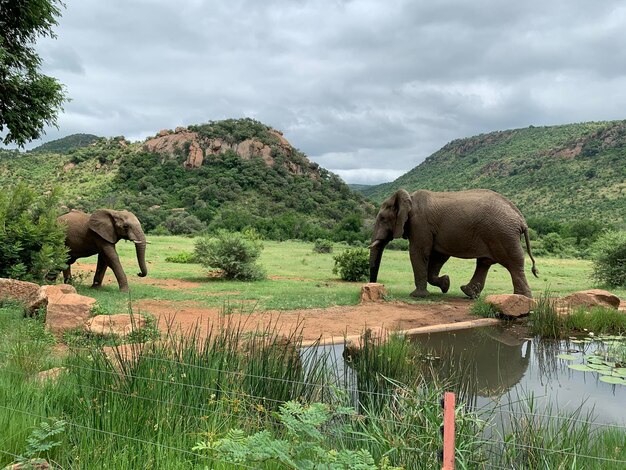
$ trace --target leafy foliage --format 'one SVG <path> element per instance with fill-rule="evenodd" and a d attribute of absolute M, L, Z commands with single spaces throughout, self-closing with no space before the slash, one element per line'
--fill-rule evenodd
<path fill-rule="evenodd" d="M 52 419 L 50 422 L 42 421 L 37 428 L 35 428 L 27 439 L 27 445 L 25 453 L 18 457 L 17 461 L 28 468 L 37 468 L 38 459 L 32 460 L 38 455 L 46 453 L 55 447 L 59 446 L 62 442 L 51 439 L 65 431 L 66 422 L 62 420 Z"/>
<path fill-rule="evenodd" d="M 278 465 L 278 468 L 297 469 L 330 469 L 334 470 L 351 469 L 368 470 L 385 469 L 392 470 L 385 459 L 377 466 L 368 450 L 329 449 L 325 442 L 325 435 L 332 434 L 337 435 L 349 433 L 349 427 L 340 424 L 354 417 L 354 409 L 345 407 L 334 409 L 323 403 L 313 403 L 307 406 L 294 401 L 289 401 L 281 406 L 276 416 L 285 431 L 285 439 L 274 438 L 267 429 L 248 436 L 240 429 L 232 429 L 222 438 L 214 442 L 200 442 L 192 449 L 198 451 L 211 451 L 217 459 L 236 464 L 241 464 L 257 468 L 261 465 Z"/>
<path fill-rule="evenodd" d="M 248 238 L 242 233 L 219 230 L 214 237 L 204 237 L 196 240 L 194 257 L 201 265 L 207 268 L 218 268 L 224 271 L 224 278 L 229 279 L 247 280 L 251 281 L 265 278 L 265 274 L 262 268 L 256 263 L 261 253 L 263 247 L 261 241 Z"/>
<path fill-rule="evenodd" d="M 13 188 L 0 193 L 0 277 L 5 277 L 33 281 L 42 281 L 49 272 L 57 272 L 65 266 L 67 255 L 67 250 L 65 246 L 65 230 L 56 222 L 57 212 L 58 196 L 56 192 L 44 195 L 38 195 L 23 184 L 19 184 Z"/>
<path fill-rule="evenodd" d="M 592 246 L 593 272 L 592 276 L 598 282 L 609 287 L 626 287 L 626 232 L 608 232 L 600 237 Z"/>
<path fill-rule="evenodd" d="M 194 253 L 188 252 L 181 252 L 174 255 L 167 256 L 164 261 L 168 262 L 186 264 L 197 263 L 197 261 Z"/>
<path fill-rule="evenodd" d="M 593 220 L 622 225 L 626 223 L 626 202 L 624 182 L 626 175 L 626 121 L 595 122 L 545 127 L 533 127 L 489 133 L 450 142 L 419 165 L 393 182 L 365 189 L 364 193 L 379 203 L 401 187 L 410 190 L 423 189 L 443 191 L 483 188 L 498 191 L 513 201 L 529 220 L 535 218 L 560 223 L 585 217 Z M 553 226 L 540 231 L 540 235 L 561 231 Z"/>
<path fill-rule="evenodd" d="M 333 251 L 333 245 L 332 241 L 324 239 L 317 239 L 314 244 L 313 248 L 313 252 L 318 253 L 332 253 Z"/>
<path fill-rule="evenodd" d="M 41 60 L 34 47 L 37 37 L 55 37 L 52 28 L 57 25 L 57 18 L 63 5 L 59 0 L 20 0 L 18 1 L 3 1 L 0 10 L 0 132 L 7 126 L 8 132 L 4 137 L 0 137 L 0 143 L 15 143 L 22 146 L 27 142 L 41 136 L 45 125 L 56 125 L 58 112 L 65 100 L 65 95 L 61 84 L 55 79 L 40 73 Z"/>
<path fill-rule="evenodd" d="M 333 273 L 340 275 L 341 279 L 348 281 L 361 281 L 366 279 L 369 273 L 369 253 L 367 249 L 357 247 L 345 250 L 344 252 L 338 254 L 333 257 L 335 264 L 333 268 Z"/>

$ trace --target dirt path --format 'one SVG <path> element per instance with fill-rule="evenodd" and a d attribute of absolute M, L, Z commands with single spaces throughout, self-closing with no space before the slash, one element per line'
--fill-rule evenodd
<path fill-rule="evenodd" d="M 200 335 L 204 336 L 211 327 L 226 325 L 240 325 L 243 331 L 250 332 L 276 328 L 279 332 L 288 334 L 297 329 L 302 329 L 302 337 L 305 342 L 321 339 L 326 342 L 342 340 L 346 336 L 355 336 L 361 334 L 365 328 L 393 330 L 406 330 L 426 326 L 445 324 L 476 320 L 469 312 L 471 301 L 452 297 L 447 303 L 432 303 L 410 304 L 395 302 L 369 303 L 360 305 L 298 310 L 254 312 L 249 314 L 239 312 L 223 315 L 222 309 L 201 307 L 192 302 L 182 302 L 147 300 L 137 301 L 135 305 L 139 312 L 153 314 L 158 320 L 158 327 L 163 333 L 170 328 L 187 334 L 197 328 Z"/>
<path fill-rule="evenodd" d="M 245 332 L 264 331 L 270 328 L 275 329 L 282 333 L 289 334 L 298 329 L 302 330 L 303 341 L 308 342 L 321 339 L 326 342 L 343 340 L 344 336 L 357 336 L 367 329 L 405 330 L 434 325 L 451 324 L 476 320 L 475 316 L 470 315 L 471 300 L 451 297 L 444 303 L 421 303 L 409 304 L 398 302 L 388 302 L 366 303 L 358 305 L 284 311 L 270 311 L 246 313 L 246 303 L 234 300 L 232 304 L 236 307 L 234 312 L 224 316 L 222 307 L 208 308 L 192 301 L 139 300 L 134 302 L 134 310 L 139 313 L 149 313 L 157 317 L 159 330 L 164 333 L 169 329 L 188 333 L 196 328 L 201 335 L 206 335 L 210 327 L 224 325 L 239 325 Z M 176 279 L 138 278 L 133 281 L 166 289 L 191 289 L 202 286 L 200 283 Z M 76 270 L 84 272 L 90 277 L 95 269 L 95 265 L 76 263 Z M 114 284 L 116 281 L 108 271 L 103 284 Z M 234 291 L 203 295 L 227 295 L 238 294 Z"/>

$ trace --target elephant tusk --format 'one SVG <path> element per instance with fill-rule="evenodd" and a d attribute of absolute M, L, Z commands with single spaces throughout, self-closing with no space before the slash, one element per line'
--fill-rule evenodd
<path fill-rule="evenodd" d="M 133 241 L 136 245 L 145 244 L 149 244 L 152 242 L 146 241 L 133 240 Z"/>
<path fill-rule="evenodd" d="M 368 249 L 370 249 L 370 250 L 380 244 L 381 240 L 378 239 L 376 240 L 369 245 Z"/>

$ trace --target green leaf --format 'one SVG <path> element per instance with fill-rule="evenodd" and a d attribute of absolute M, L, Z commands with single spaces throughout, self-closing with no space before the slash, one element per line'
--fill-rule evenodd
<path fill-rule="evenodd" d="M 626 385 L 626 379 L 620 377 L 608 376 L 600 376 L 600 381 L 612 384 Z"/>
<path fill-rule="evenodd" d="M 560 354 L 556 357 L 560 359 L 569 361 L 578 359 L 579 357 L 573 355 L 567 354 Z"/>
<path fill-rule="evenodd" d="M 589 365 L 581 364 L 570 364 L 567 366 L 571 369 L 579 371 L 588 372 L 594 372 L 595 370 L 588 366 Z"/>

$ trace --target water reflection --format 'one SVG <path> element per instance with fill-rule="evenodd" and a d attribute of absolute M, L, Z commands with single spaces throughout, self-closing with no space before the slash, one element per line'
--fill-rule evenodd
<path fill-rule="evenodd" d="M 524 397 L 534 396 L 539 406 L 551 407 L 553 411 L 574 411 L 580 407 L 584 410 L 593 412 L 598 422 L 626 424 L 626 386 L 616 386 L 601 382 L 596 374 L 574 371 L 567 367 L 567 362 L 556 357 L 561 353 L 575 351 L 580 347 L 567 341 L 529 339 L 526 330 L 519 325 L 490 327 L 420 335 L 412 338 L 439 357 L 441 374 L 451 374 L 455 368 L 463 371 L 464 382 L 475 385 L 465 399 L 472 406 L 483 409 L 515 411 L 515 403 Z M 592 353 L 592 349 L 586 349 L 586 354 Z"/>

